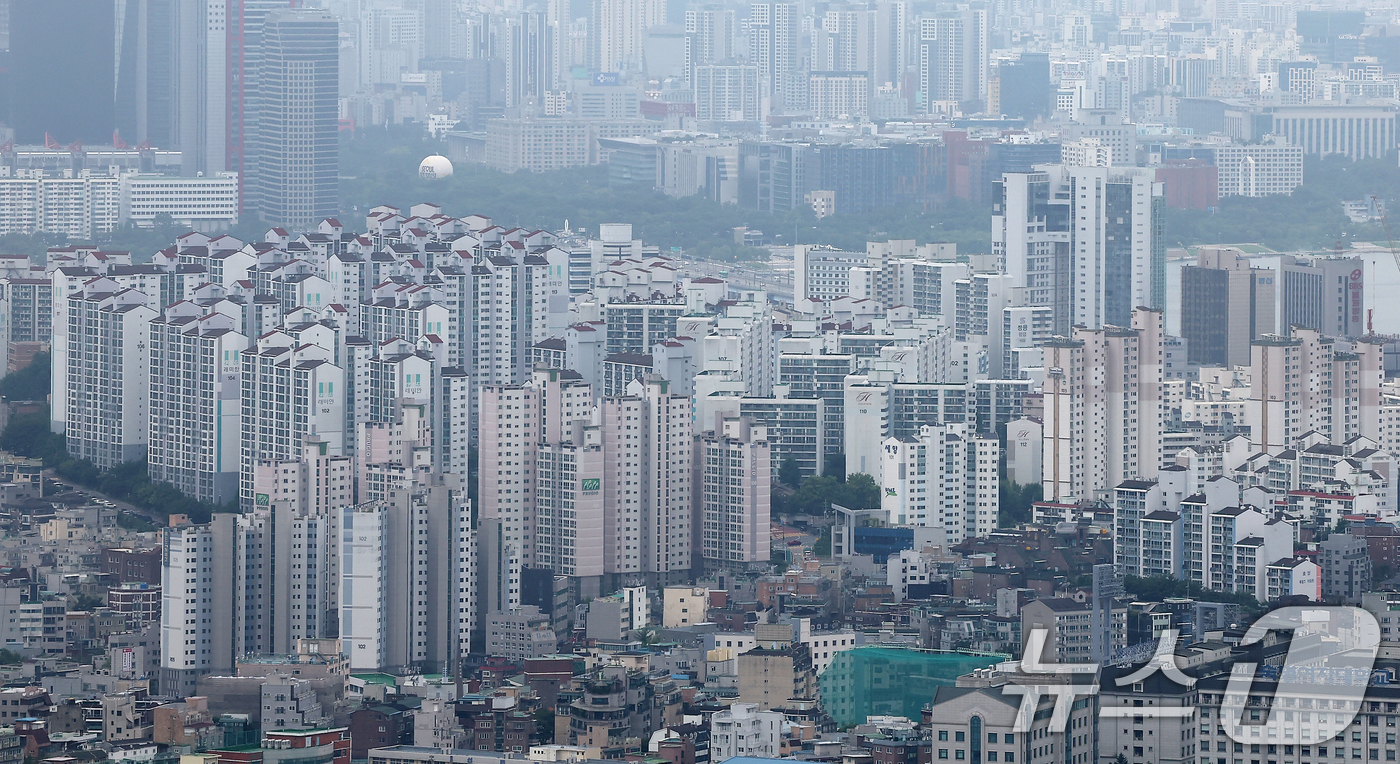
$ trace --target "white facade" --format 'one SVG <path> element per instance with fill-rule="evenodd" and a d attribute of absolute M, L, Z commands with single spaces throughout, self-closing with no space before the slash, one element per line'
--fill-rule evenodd
<path fill-rule="evenodd" d="M 747 293 L 739 304 L 726 306 L 724 313 L 713 320 L 711 332 L 700 340 L 700 371 L 735 372 L 744 383 L 744 394 L 753 397 L 767 397 L 772 395 L 776 369 L 776 349 L 772 327 L 774 319 L 772 308 L 763 292 Z"/>
<path fill-rule="evenodd" d="M 452 659 L 453 651 L 467 652 L 470 643 L 458 637 L 469 633 L 475 621 L 475 576 L 471 508 L 463 493 L 446 485 L 417 485 L 391 492 L 386 500 L 346 507 L 336 515 L 332 538 L 341 539 L 340 634 L 352 671 L 405 667 L 424 661 L 439 663 Z"/>
<path fill-rule="evenodd" d="M 1255 145 L 1215 147 L 1214 151 L 1218 177 L 1218 195 L 1222 198 L 1229 196 L 1241 196 L 1256 197 L 1290 193 L 1303 183 L 1303 147 L 1290 146 L 1280 142 Z"/>
<path fill-rule="evenodd" d="M 699 510 L 698 521 L 702 523 L 700 555 L 707 561 L 721 568 L 736 565 L 768 565 L 770 557 L 770 524 L 772 469 L 770 448 L 765 427 L 755 427 L 736 416 L 720 422 L 721 430 L 701 433 L 695 440 L 695 475 L 693 487 Z"/>
<path fill-rule="evenodd" d="M 850 290 L 850 269 L 855 266 L 864 266 L 868 264 L 868 258 L 865 252 L 848 252 L 826 247 L 797 244 L 794 248 L 794 296 L 797 301 L 812 300 L 831 300 L 848 295 Z"/>
<path fill-rule="evenodd" d="M 165 553 L 162 570 L 161 637 L 161 653 L 164 669 L 206 674 L 212 662 L 213 587 L 209 573 L 213 560 L 214 537 L 208 525 L 168 531 L 165 543 Z"/>
<path fill-rule="evenodd" d="M 869 80 L 864 72 L 812 72 L 809 76 L 809 107 L 814 117 L 819 119 L 858 118 L 867 114 L 869 99 Z"/>
<path fill-rule="evenodd" d="M 721 762 L 736 756 L 775 759 L 781 754 L 783 731 L 786 721 L 782 713 L 774 711 L 761 711 L 756 704 L 744 703 L 734 703 L 725 710 L 715 713 L 711 720 L 710 761 Z"/>
<path fill-rule="evenodd" d="M 1058 502 L 1092 498 L 1130 479 L 1154 480 L 1158 474 L 1164 418 L 1162 396 L 1164 337 L 1161 312 L 1138 308 L 1133 314 L 1132 328 L 1109 327 L 1098 331 L 1077 327 L 1073 338 L 1049 341 L 1045 347 L 1043 482 L 1045 500 Z"/>
<path fill-rule="evenodd" d="M 923 425 L 918 438 L 889 438 L 884 441 L 881 475 L 883 508 L 892 524 L 944 528 L 949 543 L 957 544 L 968 538 L 987 537 L 996 528 L 999 503 L 997 469 L 1000 448 L 997 439 L 975 436 L 969 424 Z"/>
<path fill-rule="evenodd" d="M 345 442 L 346 377 L 343 368 L 333 363 L 334 351 L 315 345 L 297 345 L 287 333 L 276 331 L 260 336 L 256 345 L 243 353 L 240 455 L 240 502 L 246 507 L 253 504 L 255 466 L 260 460 L 285 461 L 300 457 L 305 443 L 312 435 L 325 442 L 329 454 L 342 455 Z"/>
<path fill-rule="evenodd" d="M 238 322 L 232 317 L 216 312 L 205 315 L 201 307 L 183 300 L 168 307 L 163 316 L 151 321 L 149 349 L 151 363 L 149 375 L 150 430 L 147 468 L 153 481 L 169 483 L 185 494 L 201 500 L 221 504 L 237 498 L 242 354 L 248 347 L 248 339 L 237 331 Z"/>
<path fill-rule="evenodd" d="M 694 79 L 696 119 L 702 121 L 744 121 L 753 122 L 759 120 L 761 97 L 758 66 L 749 64 L 709 64 L 695 67 Z"/>
<path fill-rule="evenodd" d="M 1156 218 L 1164 192 L 1164 184 L 1155 181 L 1153 171 L 1127 168 L 1075 168 L 1068 172 L 1071 196 L 1070 244 L 1073 267 L 1072 315 L 1074 324 L 1097 328 L 1123 319 L 1119 316 L 1138 306 L 1161 307 L 1160 300 L 1154 297 L 1154 278 Z M 1113 289 L 1108 286 L 1110 272 L 1123 269 L 1128 273 L 1126 305 L 1111 305 Z M 1126 205 L 1114 201 L 1112 185 L 1123 188 L 1131 197 Z"/>
<path fill-rule="evenodd" d="M 157 314 L 140 292 L 121 288 L 108 278 L 89 281 L 82 292 L 67 299 L 67 330 L 66 375 L 66 440 L 69 453 L 79 459 L 88 459 L 102 470 L 146 457 L 149 423 L 148 403 L 150 366 L 149 323 Z"/>
<path fill-rule="evenodd" d="M 120 180 L 120 223 L 130 222 L 142 227 L 152 227 L 161 216 L 168 215 L 175 224 L 207 230 L 219 230 L 238 223 L 238 193 L 239 181 L 237 173 L 215 173 L 202 177 L 177 177 L 148 174 L 123 175 Z"/>
<path fill-rule="evenodd" d="M 208 176 L 184 177 L 149 174 L 96 175 L 86 171 L 77 177 L 46 177 L 42 171 L 21 170 L 13 176 L 0 177 L 0 233 L 59 233 L 81 239 L 109 232 L 127 221 L 143 227 L 151 227 L 159 216 L 169 214 L 176 224 L 221 230 L 238 222 L 238 177 L 236 173 L 217 172 Z"/>

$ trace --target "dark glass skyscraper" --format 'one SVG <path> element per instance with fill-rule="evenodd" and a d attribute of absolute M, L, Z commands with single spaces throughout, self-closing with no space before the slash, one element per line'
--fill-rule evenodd
<path fill-rule="evenodd" d="M 47 132 L 64 144 L 78 140 L 87 143 L 108 143 L 114 128 L 114 47 L 116 43 L 114 3 L 86 0 L 10 0 L 10 115 L 17 143 L 43 144 Z"/>
<path fill-rule="evenodd" d="M 1050 114 L 1053 109 L 1048 55 L 1043 53 L 1024 53 L 1018 61 L 1002 62 L 998 68 L 1000 91 L 1000 112 L 1008 116 L 1028 120 Z"/>
<path fill-rule="evenodd" d="M 305 226 L 338 214 L 338 23 L 335 15 L 319 10 L 275 10 L 267 15 L 262 31 L 259 116 L 255 153 L 258 167 L 250 180 L 256 191 L 256 211 L 264 221 L 278 225 Z"/>

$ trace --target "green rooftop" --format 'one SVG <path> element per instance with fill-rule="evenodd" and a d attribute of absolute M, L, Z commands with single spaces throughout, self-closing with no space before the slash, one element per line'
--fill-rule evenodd
<path fill-rule="evenodd" d="M 924 706 L 931 703 L 937 687 L 955 687 L 957 677 L 979 668 L 988 668 L 1010 657 L 1002 655 L 955 652 L 872 646 L 867 646 L 839 652 L 819 678 L 822 704 L 841 728 L 863 723 L 872 715 L 902 716 L 918 722 Z"/>

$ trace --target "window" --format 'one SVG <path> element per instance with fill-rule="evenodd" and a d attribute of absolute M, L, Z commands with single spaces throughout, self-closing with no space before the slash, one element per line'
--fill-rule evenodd
<path fill-rule="evenodd" d="M 955 731 L 955 741 L 960 742 L 965 741 L 965 731 Z"/>
<path fill-rule="evenodd" d="M 966 757 L 964 749 L 956 749 L 955 754 L 955 760 L 965 760 Z"/>
<path fill-rule="evenodd" d="M 938 740 L 942 741 L 946 741 L 949 739 L 947 730 L 938 730 Z"/>
<path fill-rule="evenodd" d="M 948 759 L 948 749 L 944 748 L 940 748 L 938 752 L 938 759 Z"/>

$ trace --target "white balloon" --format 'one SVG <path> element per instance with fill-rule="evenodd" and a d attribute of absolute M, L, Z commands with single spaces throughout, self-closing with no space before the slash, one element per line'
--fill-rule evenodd
<path fill-rule="evenodd" d="M 423 159 L 419 167 L 419 177 L 426 180 L 442 179 L 451 176 L 454 171 L 451 161 L 442 155 L 432 155 Z"/>

